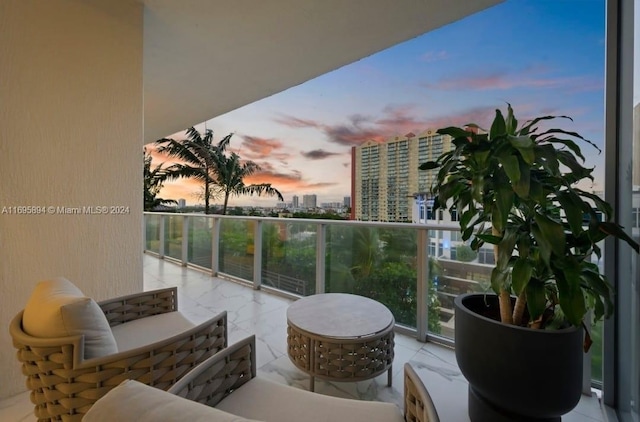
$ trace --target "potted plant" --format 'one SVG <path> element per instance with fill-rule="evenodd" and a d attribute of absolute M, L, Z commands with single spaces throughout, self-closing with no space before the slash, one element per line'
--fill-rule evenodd
<path fill-rule="evenodd" d="M 472 421 L 529 420 L 557 420 L 576 405 L 580 398 L 582 379 L 582 345 L 588 351 L 590 340 L 587 330 L 583 343 L 583 319 L 592 311 L 594 322 L 612 315 L 612 289 L 593 259 L 601 256 L 599 242 L 610 235 L 625 241 L 638 252 L 638 246 L 619 225 L 611 221 L 612 207 L 598 196 L 578 187 L 578 182 L 592 178 L 592 168 L 583 167 L 584 157 L 577 142 L 584 142 L 599 150 L 597 146 L 577 133 L 561 129 L 542 129 L 538 126 L 557 119 L 571 119 L 565 116 L 542 116 L 526 122 L 520 127 L 509 104 L 506 117 L 498 109 L 488 132 L 473 123 L 463 127 L 448 127 L 437 131 L 453 138 L 454 149 L 419 167 L 423 170 L 439 169 L 433 188 L 434 207 L 458 211 L 463 241 L 471 240 L 470 247 L 477 251 L 484 243 L 493 244 L 496 263 L 491 276 L 491 286 L 495 294 L 460 295 L 455 301 L 456 358 L 462 372 L 469 382 L 469 414 Z"/>

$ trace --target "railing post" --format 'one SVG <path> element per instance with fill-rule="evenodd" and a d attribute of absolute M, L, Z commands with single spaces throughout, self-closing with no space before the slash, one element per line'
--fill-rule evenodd
<path fill-rule="evenodd" d="M 428 288 L 429 276 L 429 263 L 428 248 L 429 242 L 428 229 L 420 228 L 417 234 L 417 285 L 417 316 L 416 314 L 417 339 L 422 342 L 426 342 L 428 327 L 428 296 L 429 292 Z"/>
<path fill-rule="evenodd" d="M 316 278 L 315 293 L 318 294 L 325 293 L 325 277 L 326 267 L 325 269 L 326 247 L 325 241 L 326 235 L 326 223 L 320 223 L 317 225 L 316 246 Z"/>
<path fill-rule="evenodd" d="M 160 215 L 159 218 L 159 246 L 158 251 L 159 257 L 160 259 L 164 259 L 165 253 L 165 215 Z"/>
<path fill-rule="evenodd" d="M 182 234 L 181 255 L 181 260 L 182 266 L 186 267 L 188 262 L 188 256 L 189 234 L 189 227 L 190 217 L 186 216 L 183 216 Z"/>
<path fill-rule="evenodd" d="M 262 220 L 256 220 L 254 228 L 254 239 L 253 280 L 253 288 L 256 290 L 260 289 L 262 278 Z"/>
<path fill-rule="evenodd" d="M 147 250 L 147 227 L 149 223 L 149 215 L 143 212 L 143 221 L 142 226 L 143 231 L 142 235 L 143 253 Z"/>
<path fill-rule="evenodd" d="M 217 276 L 219 271 L 219 257 L 220 249 L 219 245 L 220 237 L 220 229 L 221 223 L 220 218 L 212 217 L 211 218 L 213 221 L 212 227 L 211 240 L 211 276 Z"/>

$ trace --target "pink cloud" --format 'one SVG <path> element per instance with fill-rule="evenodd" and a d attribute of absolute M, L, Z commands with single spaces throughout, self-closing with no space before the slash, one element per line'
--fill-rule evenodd
<path fill-rule="evenodd" d="M 240 155 L 252 160 L 270 158 L 274 158 L 282 160 L 285 160 L 291 156 L 290 154 L 280 151 L 283 150 L 283 145 L 281 141 L 274 139 L 269 139 L 245 135 L 243 137 L 244 141 L 241 145 L 242 151 Z"/>
<path fill-rule="evenodd" d="M 542 67 L 532 67 L 523 70 L 510 72 L 498 71 L 489 72 L 475 71 L 471 74 L 455 75 L 444 78 L 436 82 L 425 84 L 426 88 L 442 90 L 505 90 L 517 88 L 550 88 L 563 89 L 570 93 L 599 90 L 603 88 L 603 81 L 584 76 L 557 77 L 549 76 L 548 70 Z"/>

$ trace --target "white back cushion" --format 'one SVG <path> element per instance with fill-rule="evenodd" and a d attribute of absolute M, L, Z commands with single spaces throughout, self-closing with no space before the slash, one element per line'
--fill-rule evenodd
<path fill-rule="evenodd" d="M 117 345 L 105 315 L 95 301 L 86 297 L 75 285 L 65 278 L 59 277 L 53 279 L 39 282 L 33 292 L 25 307 L 23 318 L 23 328 L 26 333 L 35 337 L 51 338 L 78 335 L 84 335 L 84 359 L 109 355 L 117 352 Z"/>
<path fill-rule="evenodd" d="M 82 422 L 180 422 L 184 421 L 193 422 L 259 422 L 247 419 L 180 397 L 159 389 L 145 385 L 135 380 L 125 380 L 97 401 L 82 418 Z"/>

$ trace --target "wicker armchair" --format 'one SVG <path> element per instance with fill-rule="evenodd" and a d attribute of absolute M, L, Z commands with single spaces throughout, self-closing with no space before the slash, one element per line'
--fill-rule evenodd
<path fill-rule="evenodd" d="M 18 360 L 22 363 L 22 370 L 27 379 L 26 383 L 31 392 L 31 400 L 35 405 L 34 412 L 39 421 L 80 421 L 89 408 L 100 398 L 124 380 L 131 379 L 165 390 L 169 388 L 192 368 L 227 346 L 227 320 L 226 311 L 205 322 L 165 339 L 146 345 L 104 356 L 85 359 L 85 335 L 51 338 L 33 337 L 23 330 L 23 310 L 11 321 L 10 330 Z M 116 298 L 98 303 L 105 315 L 110 327 L 145 318 L 144 322 L 154 322 L 148 318 L 177 311 L 177 288 L 173 287 Z"/>
<path fill-rule="evenodd" d="M 235 403 L 226 403 L 222 400 L 233 394 L 256 377 L 255 336 L 251 336 L 232 345 L 209 359 L 191 371 L 168 390 L 172 394 L 250 419 L 271 420 L 269 414 L 258 400 L 250 400 L 246 397 Z M 404 421 L 409 422 L 439 422 L 439 418 L 429 393 L 411 365 L 407 363 L 404 368 L 405 395 L 404 400 Z M 292 421 L 300 416 L 291 407 L 293 400 L 302 407 L 306 407 L 304 401 L 322 400 L 321 408 L 332 411 L 341 406 L 337 401 L 344 400 L 321 395 L 277 384 L 283 394 L 278 398 L 271 393 L 270 398 L 273 399 L 269 405 L 293 413 Z M 353 409 L 361 406 L 367 415 L 378 420 L 388 417 L 379 415 L 380 407 L 373 407 L 382 403 L 350 400 L 351 404 L 347 408 Z M 355 420 L 347 414 L 336 417 L 336 420 Z M 313 411 L 308 411 L 304 420 L 314 421 Z M 276 385 L 265 384 L 260 386 L 276 390 Z M 261 396 L 265 389 L 260 389 L 256 396 Z M 283 420 L 283 416 L 280 412 L 276 420 Z M 321 419 L 325 421 L 327 415 L 323 414 Z M 338 400 L 333 404 L 330 400 Z M 403 419 L 399 414 L 397 418 Z"/>
<path fill-rule="evenodd" d="M 430 395 L 423 383 L 418 376 L 414 369 L 409 363 L 405 363 L 404 370 L 404 417 L 406 422 L 439 422 L 439 417 Z"/>

